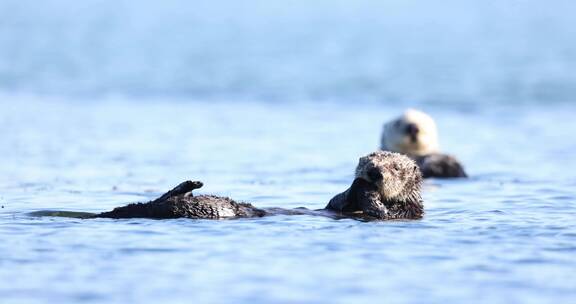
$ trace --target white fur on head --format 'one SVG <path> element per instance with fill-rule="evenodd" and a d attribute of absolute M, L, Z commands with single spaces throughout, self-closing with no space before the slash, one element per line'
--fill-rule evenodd
<path fill-rule="evenodd" d="M 419 169 L 416 163 L 408 157 L 402 154 L 384 151 L 377 151 L 360 158 L 355 174 L 356 178 L 361 178 L 376 185 L 383 199 L 387 201 L 398 201 L 419 200 L 420 196 L 420 189 L 422 177 Z"/>
<path fill-rule="evenodd" d="M 408 109 L 399 117 L 385 124 L 383 130 L 381 141 L 381 149 L 383 150 L 401 153 L 411 156 L 419 156 L 437 152 L 439 151 L 439 145 L 436 125 L 433 119 L 427 114 L 418 110 Z M 410 124 L 417 126 L 417 133 L 413 139 L 406 131 Z"/>

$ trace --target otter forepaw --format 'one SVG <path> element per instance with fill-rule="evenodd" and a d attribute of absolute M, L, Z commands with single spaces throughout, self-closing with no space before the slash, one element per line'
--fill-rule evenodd
<path fill-rule="evenodd" d="M 389 218 L 389 214 L 387 209 L 385 208 L 381 209 L 368 209 L 363 211 L 363 213 L 369 216 L 374 217 L 378 219 L 384 220 Z"/>

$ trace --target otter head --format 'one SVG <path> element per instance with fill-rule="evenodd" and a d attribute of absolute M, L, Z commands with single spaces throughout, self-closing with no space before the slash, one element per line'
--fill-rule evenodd
<path fill-rule="evenodd" d="M 383 151 L 377 151 L 360 158 L 356 171 L 356 178 L 361 178 L 373 184 L 377 187 L 383 201 L 388 202 L 420 202 L 420 191 L 422 176 L 418 166 L 413 160 L 408 157 L 398 153 Z"/>
<path fill-rule="evenodd" d="M 439 148 L 436 124 L 430 116 L 423 112 L 412 109 L 408 109 L 399 117 L 385 124 L 383 130 L 381 141 L 381 149 L 383 150 L 401 153 L 414 157 L 437 152 Z"/>

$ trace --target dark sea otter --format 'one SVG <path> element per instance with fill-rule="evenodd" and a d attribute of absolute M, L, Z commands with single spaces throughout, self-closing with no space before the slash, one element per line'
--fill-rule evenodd
<path fill-rule="evenodd" d="M 421 193 L 422 174 L 414 161 L 407 157 L 398 153 L 383 151 L 378 151 L 360 158 L 356 169 L 354 182 L 348 190 L 335 196 L 328 204 L 327 209 L 343 212 L 361 212 L 366 216 L 382 219 L 417 219 L 422 217 L 424 212 Z"/>
<path fill-rule="evenodd" d="M 434 177 L 440 178 L 463 177 L 467 177 L 463 167 L 459 161 L 454 157 L 440 152 L 436 125 L 433 119 L 425 113 L 417 110 L 409 109 L 399 117 L 385 124 L 383 130 L 381 140 L 381 150 L 390 151 L 401 153 L 407 155 L 416 161 L 422 172 L 423 178 Z"/>
<path fill-rule="evenodd" d="M 333 218 L 353 218 L 361 220 L 414 219 L 422 218 L 423 213 L 423 207 L 420 194 L 421 175 L 414 161 L 405 156 L 395 153 L 379 151 L 360 158 L 356 173 L 356 177 L 349 189 L 342 193 L 335 196 L 324 209 L 316 210 L 311 210 L 304 208 L 289 209 L 277 208 L 258 208 L 248 203 L 238 202 L 230 198 L 212 195 L 193 195 L 192 191 L 204 185 L 198 181 L 186 181 L 156 199 L 146 203 L 133 203 L 98 214 L 79 213 L 81 218 L 112 218 L 116 219 L 127 218 L 171 219 L 178 218 L 205 219 L 252 218 L 273 215 L 310 215 L 325 216 Z M 66 216 L 71 213 L 52 211 L 35 214 L 38 215 Z"/>

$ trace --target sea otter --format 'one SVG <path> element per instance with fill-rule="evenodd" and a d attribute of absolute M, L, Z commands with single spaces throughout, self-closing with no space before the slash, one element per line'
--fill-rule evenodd
<path fill-rule="evenodd" d="M 273 215 L 310 215 L 331 217 L 336 219 L 343 218 L 352 218 L 360 220 L 419 219 L 423 214 L 423 207 L 420 193 L 421 175 L 415 162 L 406 156 L 396 153 L 379 151 L 360 158 L 353 183 L 348 190 L 335 196 L 324 209 L 316 210 L 311 210 L 304 208 L 287 209 L 279 208 L 258 208 L 248 203 L 241 203 L 227 197 L 211 195 L 193 195 L 192 191 L 202 187 L 204 183 L 197 181 L 185 181 L 158 198 L 146 203 L 134 203 L 119 207 L 107 212 L 96 214 L 81 212 L 53 211 L 42 211 L 31 213 L 36 216 L 56 216 L 85 218 L 139 218 L 162 219 L 185 218 L 202 219 L 251 218 Z"/>
<path fill-rule="evenodd" d="M 412 109 L 408 109 L 399 117 L 385 124 L 383 130 L 381 138 L 381 150 L 396 152 L 407 155 L 416 161 L 421 171 L 424 178 L 433 177 L 443 178 L 458 177 L 467 177 L 463 167 L 459 161 L 454 157 L 450 155 L 441 153 L 439 148 L 437 128 L 435 122 L 430 116 L 423 112 Z"/>
<path fill-rule="evenodd" d="M 379 151 L 360 158 L 355 173 L 355 179 L 351 187 L 346 191 L 335 196 L 325 208 L 341 212 L 356 212 L 360 211 L 365 215 L 380 219 L 417 219 L 422 217 L 424 213 L 420 190 L 422 181 L 422 175 L 416 163 L 406 156 L 396 153 L 384 151 Z"/>
<path fill-rule="evenodd" d="M 258 208 L 250 204 L 237 202 L 229 198 L 211 195 L 193 195 L 192 191 L 201 187 L 202 183 L 198 181 L 186 181 L 157 199 L 146 203 L 136 203 L 116 208 L 111 211 L 89 216 L 101 218 L 151 218 L 158 219 L 181 218 L 207 219 L 244 218 L 283 214 L 288 215 L 315 215 L 336 218 L 348 217 L 365 220 L 408 219 L 417 219 L 422 217 L 423 209 L 420 194 L 421 175 L 415 162 L 409 158 L 397 153 L 379 151 L 360 158 L 359 163 L 356 169 L 355 179 L 349 189 L 342 193 L 335 196 L 328 204 L 325 209 L 311 210 L 304 208 L 289 209 L 277 208 Z"/>

